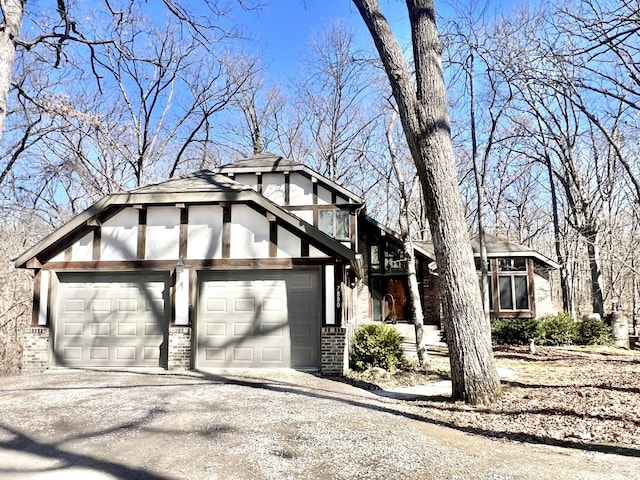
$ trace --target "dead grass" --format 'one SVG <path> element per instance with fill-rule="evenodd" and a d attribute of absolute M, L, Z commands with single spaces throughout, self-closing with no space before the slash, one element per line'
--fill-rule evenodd
<path fill-rule="evenodd" d="M 494 350 L 498 367 L 508 368 L 516 373 L 515 381 L 503 382 L 503 396 L 491 407 L 471 407 L 460 403 L 444 402 L 440 399 L 431 401 L 417 401 L 412 404 L 419 409 L 421 414 L 436 422 L 489 436 L 549 443 L 575 442 L 584 445 L 603 445 L 628 448 L 640 447 L 640 352 L 610 347 L 539 347 L 533 356 L 526 347 L 501 347 Z M 382 387 L 416 385 L 448 376 L 448 361 L 445 350 L 430 351 L 431 365 L 429 369 L 398 372 L 377 378 L 368 373 L 358 378 L 363 382 Z"/>

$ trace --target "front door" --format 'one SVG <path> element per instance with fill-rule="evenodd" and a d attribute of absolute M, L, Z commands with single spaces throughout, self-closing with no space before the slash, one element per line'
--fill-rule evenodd
<path fill-rule="evenodd" d="M 388 313 L 385 320 L 389 321 L 400 320 L 406 320 L 408 316 L 407 313 L 407 298 L 405 285 L 406 281 L 402 278 L 388 278 L 386 282 L 386 292 L 385 299 L 387 306 L 386 310 Z"/>

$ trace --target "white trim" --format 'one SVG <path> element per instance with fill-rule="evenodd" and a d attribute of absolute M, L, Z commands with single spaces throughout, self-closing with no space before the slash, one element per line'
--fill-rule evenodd
<path fill-rule="evenodd" d="M 175 299 L 175 325 L 189 325 L 189 284 L 190 270 L 185 268 L 182 272 L 176 272 Z"/>
<path fill-rule="evenodd" d="M 47 326 L 47 316 L 49 292 L 50 276 L 50 272 L 47 270 L 41 270 L 40 287 L 40 299 L 38 315 L 38 326 Z"/>
<path fill-rule="evenodd" d="M 335 265 L 325 265 L 325 320 L 327 325 L 335 325 L 336 321 L 335 320 L 335 273 L 334 275 Z"/>

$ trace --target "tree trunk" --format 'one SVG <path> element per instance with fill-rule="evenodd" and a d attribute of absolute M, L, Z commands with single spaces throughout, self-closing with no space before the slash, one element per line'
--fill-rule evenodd
<path fill-rule="evenodd" d="M 353 0 L 372 36 L 389 79 L 402 122 L 405 135 L 420 179 L 434 243 L 441 284 L 443 318 L 450 358 L 453 399 L 475 404 L 486 404 L 495 401 L 500 394 L 500 384 L 491 347 L 490 325 L 484 314 L 461 197 L 457 182 L 441 59 L 441 48 L 435 21 L 435 8 L 432 0 L 407 0 L 412 36 L 415 71 L 415 84 L 398 44 L 376 0 Z"/>
<path fill-rule="evenodd" d="M 393 135 L 393 130 L 398 111 L 394 109 L 386 134 L 390 157 L 393 169 L 399 184 L 401 200 L 399 222 L 404 256 L 407 260 L 406 271 L 409 294 L 409 300 L 410 318 L 415 330 L 415 341 L 419 364 L 423 366 L 428 360 L 424 331 L 424 316 L 416 272 L 414 247 L 412 243 L 408 209 L 409 209 L 409 194 L 407 190 L 403 173 L 398 163 Z"/>
<path fill-rule="evenodd" d="M 585 236 L 589 261 L 589 265 L 591 280 L 591 286 L 592 308 L 594 313 L 598 313 L 602 319 L 604 316 L 604 308 L 603 283 L 599 247 L 597 243 L 597 231 L 593 230 L 588 232 Z"/>
<path fill-rule="evenodd" d="M 15 41 L 20 33 L 26 0 L 0 0 L 0 8 L 3 16 L 0 31 L 0 138 L 2 137 L 7 111 L 8 94 L 11 87 L 11 83 L 16 46 Z"/>
<path fill-rule="evenodd" d="M 557 258 L 560 265 L 560 280 L 562 296 L 562 303 L 564 311 L 571 314 L 575 318 L 575 314 L 573 306 L 573 298 L 570 286 L 570 275 L 565 257 L 562 250 L 562 238 L 560 230 L 559 211 L 557 195 L 551 162 L 551 159 L 547 153 L 545 156 L 545 164 L 547 168 L 547 172 L 549 179 L 550 192 L 551 196 L 555 249 Z"/>

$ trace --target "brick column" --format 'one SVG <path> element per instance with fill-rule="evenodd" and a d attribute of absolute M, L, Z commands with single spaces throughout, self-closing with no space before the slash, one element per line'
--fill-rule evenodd
<path fill-rule="evenodd" d="M 49 366 L 49 340 L 50 332 L 48 327 L 40 326 L 32 326 L 26 328 L 24 336 L 22 363 L 22 373 L 36 373 L 45 371 Z"/>
<path fill-rule="evenodd" d="M 348 351 L 347 328 L 343 327 L 323 327 L 321 334 L 321 373 L 331 375 L 342 375 L 348 368 Z"/>
<path fill-rule="evenodd" d="M 169 332 L 168 355 L 168 370 L 188 370 L 192 368 L 192 346 L 191 342 L 192 336 L 192 329 L 188 326 L 169 326 Z"/>

